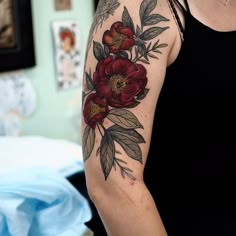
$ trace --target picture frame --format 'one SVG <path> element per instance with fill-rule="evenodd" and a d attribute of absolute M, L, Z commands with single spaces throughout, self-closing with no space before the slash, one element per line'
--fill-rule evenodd
<path fill-rule="evenodd" d="M 94 0 L 94 10 L 96 11 L 98 4 L 99 0 Z"/>
<path fill-rule="evenodd" d="M 4 72 L 22 69 L 28 68 L 32 67 L 36 65 L 34 40 L 33 31 L 32 11 L 31 0 L 0 0 L 0 21 L 3 22 L 0 26 L 0 72 Z"/>

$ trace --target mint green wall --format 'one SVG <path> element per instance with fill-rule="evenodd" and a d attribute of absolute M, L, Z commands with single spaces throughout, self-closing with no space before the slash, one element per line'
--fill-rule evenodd
<path fill-rule="evenodd" d="M 81 103 L 80 98 L 81 88 L 75 88 L 61 91 L 57 89 L 56 84 L 54 59 L 53 40 L 51 28 L 51 24 L 52 20 L 60 19 L 77 19 L 82 37 L 82 56 L 81 58 L 82 64 L 84 59 L 86 43 L 93 15 L 93 0 L 72 0 L 72 10 L 68 11 L 60 11 L 56 12 L 54 9 L 54 0 L 32 0 L 34 32 L 35 41 L 37 66 L 26 71 L 27 75 L 32 81 L 37 93 L 37 109 L 31 118 L 26 119 L 23 123 L 23 135 L 40 135 L 53 138 L 59 138 L 66 139 L 71 141 L 80 142 L 80 113 Z"/>

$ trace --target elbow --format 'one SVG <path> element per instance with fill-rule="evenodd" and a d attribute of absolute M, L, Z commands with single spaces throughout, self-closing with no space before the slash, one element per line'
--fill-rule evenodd
<path fill-rule="evenodd" d="M 106 190 L 103 182 L 97 178 L 93 175 L 88 177 L 88 174 L 86 177 L 86 183 L 88 195 L 91 201 L 96 205 L 97 205 L 96 203 L 100 200 L 105 193 L 106 195 Z"/>
<path fill-rule="evenodd" d="M 91 184 L 87 184 L 87 189 L 88 195 L 91 201 L 96 205 L 96 203 L 101 196 L 102 192 L 98 185 L 96 186 Z"/>

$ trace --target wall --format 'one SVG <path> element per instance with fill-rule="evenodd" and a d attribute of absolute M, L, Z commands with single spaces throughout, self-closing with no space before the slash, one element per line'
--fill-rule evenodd
<path fill-rule="evenodd" d="M 80 142 L 80 116 L 81 100 L 80 98 L 81 88 L 75 88 L 67 90 L 59 91 L 56 85 L 53 44 L 52 32 L 50 25 L 52 20 L 61 19 L 77 19 L 78 21 L 82 39 L 82 55 L 81 59 L 83 64 L 85 52 L 86 43 L 93 15 L 93 0 L 72 0 L 72 5 L 73 7 L 71 11 L 54 11 L 53 0 L 32 0 L 34 32 L 35 41 L 37 66 L 26 71 L 27 76 L 31 79 L 36 90 L 37 96 L 37 109 L 31 118 L 26 119 L 23 123 L 23 131 L 24 135 L 40 135 L 53 138 L 59 138 L 66 139 L 71 141 Z"/>

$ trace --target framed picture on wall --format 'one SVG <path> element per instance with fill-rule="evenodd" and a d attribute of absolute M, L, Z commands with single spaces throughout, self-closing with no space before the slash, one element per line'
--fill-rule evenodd
<path fill-rule="evenodd" d="M 96 10 L 99 0 L 94 0 L 94 4 L 95 10 Z"/>
<path fill-rule="evenodd" d="M 36 64 L 35 61 L 35 53 L 33 31 L 32 17 L 31 0 L 0 0 L 0 72 L 3 72 L 15 70 L 32 67 Z"/>
<path fill-rule="evenodd" d="M 56 11 L 58 11 L 71 10 L 72 6 L 71 0 L 54 0 L 54 7 Z"/>

